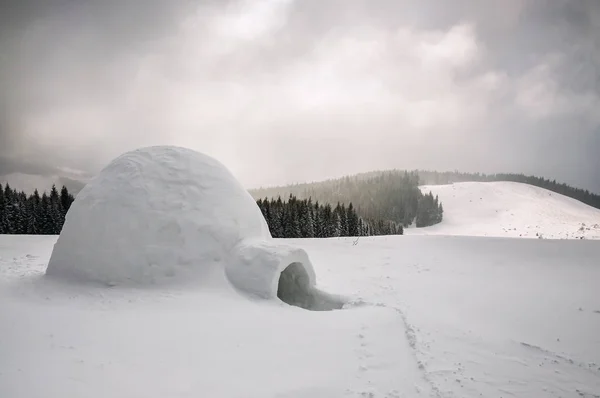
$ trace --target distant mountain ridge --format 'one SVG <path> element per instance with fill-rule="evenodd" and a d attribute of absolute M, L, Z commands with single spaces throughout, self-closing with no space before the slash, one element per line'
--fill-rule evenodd
<path fill-rule="evenodd" d="M 405 170 L 394 169 L 390 170 L 379 170 L 361 173 L 345 177 L 317 182 L 295 184 L 255 189 L 249 191 L 255 198 L 274 197 L 280 196 L 285 197 L 291 193 L 297 196 L 302 197 L 312 191 L 319 191 L 323 187 L 335 185 L 340 181 L 346 179 L 351 179 L 355 181 L 366 181 L 384 175 L 391 175 L 402 176 L 405 172 L 418 176 L 418 185 L 442 185 L 460 182 L 483 182 L 504 181 L 525 183 L 552 191 L 577 200 L 596 208 L 600 209 L 600 195 L 583 189 L 572 187 L 567 184 L 540 177 L 522 174 L 508 173 L 487 174 L 481 173 L 466 173 L 455 171 L 448 171 L 442 172 L 426 170 Z M 333 201 L 345 201 L 340 192 L 336 197 L 331 197 Z"/>

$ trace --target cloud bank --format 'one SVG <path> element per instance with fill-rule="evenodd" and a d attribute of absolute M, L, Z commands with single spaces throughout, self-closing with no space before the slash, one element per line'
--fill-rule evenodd
<path fill-rule="evenodd" d="M 383 1 L 335 0 L 320 2 L 289 0 L 255 0 L 178 2 L 162 1 L 28 1 L 1 12 L 6 20 L 1 32 L 0 168 L 14 169 L 35 163 L 40 169 L 65 167 L 94 173 L 118 153 L 144 145 L 175 144 L 199 150 L 219 158 L 249 187 L 320 179 L 373 169 L 408 168 L 540 174 L 600 192 L 600 74 L 600 8 L 595 1 L 510 1 L 500 3 L 464 1 L 443 4 L 433 1 Z"/>

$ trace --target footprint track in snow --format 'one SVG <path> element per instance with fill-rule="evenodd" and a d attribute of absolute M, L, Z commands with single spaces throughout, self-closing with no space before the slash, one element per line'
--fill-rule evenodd
<path fill-rule="evenodd" d="M 354 394 L 354 396 L 370 398 L 401 398 L 405 396 L 396 390 L 391 390 L 387 392 L 379 392 L 377 389 L 376 384 L 369 375 L 370 372 L 378 368 L 377 364 L 373 361 L 376 359 L 370 347 L 369 327 L 366 325 L 362 325 L 359 332 L 356 337 L 358 341 L 358 346 L 355 351 L 356 351 L 359 361 L 359 373 L 357 377 L 366 384 L 366 388 L 358 391 L 349 391 L 349 393 Z"/>
<path fill-rule="evenodd" d="M 350 303 L 351 306 L 364 306 L 388 308 L 395 311 L 401 319 L 404 326 L 405 337 L 409 346 L 417 367 L 425 384 L 430 388 L 432 397 L 441 397 L 443 396 L 438 386 L 431 378 L 431 373 L 427 370 L 425 362 L 420 358 L 423 354 L 419 346 L 416 330 L 408 320 L 404 312 L 399 308 L 394 306 L 390 306 L 384 303 L 366 302 L 368 301 L 359 300 L 358 302 Z M 365 330 L 368 329 L 363 325 L 361 332 L 357 335 L 360 342 L 360 347 L 364 348 L 368 346 Z M 358 356 L 361 362 L 360 368 L 361 367 L 365 366 L 361 364 L 366 360 L 363 353 L 363 357 Z M 389 398 L 402 395 L 384 395 Z M 362 370 L 365 372 L 374 367 L 370 366 L 366 370 Z M 420 392 L 421 392 L 419 388 L 416 389 Z"/>
<path fill-rule="evenodd" d="M 415 384 L 415 389 L 418 396 L 443 397 L 439 388 L 430 377 L 430 373 L 426 368 L 426 364 L 420 359 L 420 355 L 424 354 L 420 349 L 415 328 L 408 321 L 403 311 L 399 308 L 378 302 L 369 302 L 359 299 L 360 300 L 348 303 L 346 308 L 353 307 L 375 307 L 386 308 L 392 310 L 399 315 L 402 321 L 405 337 L 416 366 L 426 389 L 423 385 Z M 357 379 L 364 381 L 370 386 L 375 385 L 369 376 L 369 372 L 375 372 L 381 369 L 381 364 L 377 361 L 370 346 L 369 327 L 363 324 L 356 336 L 358 342 L 358 346 L 355 350 L 359 361 L 359 372 Z M 397 390 L 391 390 L 385 393 L 376 391 L 369 388 L 365 391 L 352 391 L 360 396 L 379 398 L 398 398 L 413 395 L 407 395 Z"/>

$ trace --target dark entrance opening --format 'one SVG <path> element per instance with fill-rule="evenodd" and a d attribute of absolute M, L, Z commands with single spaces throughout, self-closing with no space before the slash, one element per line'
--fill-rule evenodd
<path fill-rule="evenodd" d="M 291 264 L 282 271 L 279 279 L 277 297 L 287 304 L 314 311 L 328 311 L 342 308 L 345 302 L 339 297 L 334 296 L 318 290 L 314 286 L 310 286 L 308 275 L 304 267 L 301 263 L 296 262 Z"/>

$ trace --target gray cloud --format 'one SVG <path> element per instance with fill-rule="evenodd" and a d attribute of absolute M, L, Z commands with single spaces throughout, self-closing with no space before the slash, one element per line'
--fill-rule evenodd
<path fill-rule="evenodd" d="M 188 146 L 220 158 L 248 187 L 311 180 L 382 168 L 456 169 L 489 172 L 507 171 L 540 174 L 599 191 L 600 106 L 600 9 L 595 1 L 525 1 L 485 2 L 458 0 L 453 2 L 380 0 L 376 7 L 367 0 L 332 0 L 325 2 L 281 0 L 179 2 L 161 1 L 28 1 L 1 13 L 9 23 L 1 28 L 0 156 L 35 163 L 42 159 L 43 167 L 66 167 L 95 172 L 118 153 L 141 145 L 172 144 Z"/>

